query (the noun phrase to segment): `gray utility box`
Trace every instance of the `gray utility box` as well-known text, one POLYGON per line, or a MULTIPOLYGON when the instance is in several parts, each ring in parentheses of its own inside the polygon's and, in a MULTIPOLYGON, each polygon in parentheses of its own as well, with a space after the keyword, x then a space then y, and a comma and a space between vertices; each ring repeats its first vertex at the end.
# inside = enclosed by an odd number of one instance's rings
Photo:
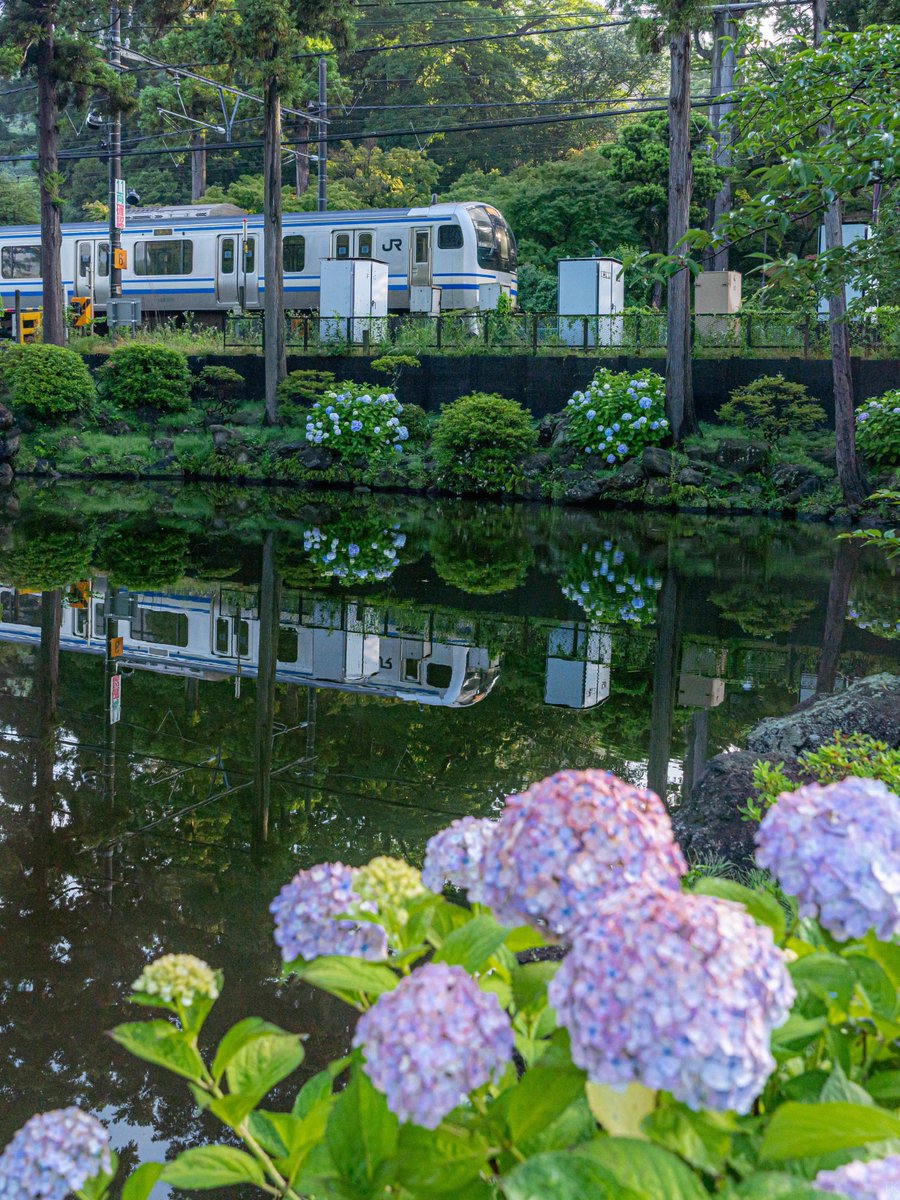
POLYGON ((625 280, 621 261, 609 258, 583 258, 558 260, 558 301, 559 337, 568 345, 607 346, 620 345, 623 339, 623 323, 620 315, 624 307, 625 280))
POLYGON ((491 283, 483 283, 479 285, 479 310, 484 311, 495 311, 499 306, 501 295, 511 300, 511 289, 509 285, 493 282, 491 283))
POLYGON ((694 309, 697 334, 702 338, 729 337, 738 333, 738 314, 742 300, 742 277, 740 271, 702 272, 694 280, 694 309))
POLYGON ((547 637, 544 704, 570 708, 584 709, 598 706, 608 698, 610 687, 611 635, 581 624, 563 624, 549 631, 547 637))
POLYGON ((133 334, 142 321, 141 298, 109 298, 106 303, 106 316, 108 329, 130 329, 133 334))
POLYGON ((442 290, 440 286, 424 285, 412 285, 410 289, 410 312, 434 316, 440 315, 442 290))
POLYGON ((340 259, 331 258, 320 260, 320 335, 323 340, 342 340, 360 344, 367 340, 374 342, 384 340, 387 333, 388 291, 388 265, 382 261, 365 258, 340 259))

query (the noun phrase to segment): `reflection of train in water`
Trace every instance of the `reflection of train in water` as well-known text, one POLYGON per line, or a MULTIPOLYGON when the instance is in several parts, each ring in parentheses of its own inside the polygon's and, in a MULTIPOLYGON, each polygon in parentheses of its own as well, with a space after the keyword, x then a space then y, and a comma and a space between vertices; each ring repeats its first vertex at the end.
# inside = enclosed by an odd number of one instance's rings
MULTIPOLYGON (((499 656, 466 642, 464 631, 434 639, 428 627, 412 633, 398 628, 378 608, 357 601, 295 596, 293 609, 283 609, 277 634, 276 681, 336 689, 447 707, 462 707, 481 701, 493 688, 500 671, 499 656)), ((123 638, 122 666, 202 679, 255 677, 259 653, 260 624, 253 593, 224 592, 211 596, 106 590, 105 581, 74 585, 63 608, 60 648, 105 655, 108 637, 123 638)), ((0 640, 34 644, 40 640, 41 594, 0 585, 0 640)))

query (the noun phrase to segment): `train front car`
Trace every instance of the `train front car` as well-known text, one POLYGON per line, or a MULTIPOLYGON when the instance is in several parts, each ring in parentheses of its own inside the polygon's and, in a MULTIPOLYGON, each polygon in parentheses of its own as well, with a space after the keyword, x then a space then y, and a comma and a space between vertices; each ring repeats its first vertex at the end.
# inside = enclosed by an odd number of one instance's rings
MULTIPOLYGON (((489 204, 471 203, 462 206, 461 223, 470 225, 474 255, 469 255, 470 261, 474 259, 474 279, 470 274, 461 293, 464 302, 442 302, 442 308, 458 307, 469 308, 481 308, 481 284, 498 283, 514 307, 517 295, 517 244, 512 231, 502 214, 489 204)), ((495 308, 495 301, 486 306, 495 308)))

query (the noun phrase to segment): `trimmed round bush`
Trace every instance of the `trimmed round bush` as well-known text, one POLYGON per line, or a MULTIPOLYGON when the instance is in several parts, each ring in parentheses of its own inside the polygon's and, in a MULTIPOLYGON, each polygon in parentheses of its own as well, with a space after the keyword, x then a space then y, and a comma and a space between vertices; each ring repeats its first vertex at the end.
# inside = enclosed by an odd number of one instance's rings
POLYGON ((101 370, 100 390, 103 398, 125 409, 151 407, 161 411, 181 411, 189 408, 192 379, 186 356, 179 351, 157 345, 135 343, 114 350, 101 370))
POLYGON ((745 386, 731 392, 729 400, 719 408, 719 420, 757 433, 770 443, 793 432, 809 432, 824 425, 827 416, 822 406, 810 396, 805 385, 787 380, 781 373, 773 376, 762 376, 745 386))
POLYGON ((432 446, 442 483, 453 490, 487 493, 508 492, 522 459, 534 450, 537 436, 530 414, 516 401, 499 395, 478 392, 466 395, 442 407, 434 426, 432 446))
POLYGON ((95 387, 87 367, 79 354, 67 348, 43 343, 30 343, 7 350, 0 357, 0 376, 14 408, 23 410, 38 418, 51 418, 62 417, 90 406, 95 397, 95 387))
POLYGON ((855 432, 857 446, 872 466, 887 469, 900 466, 900 389, 893 389, 879 398, 868 401, 857 409, 855 432))
POLYGON ((209 365, 202 368, 195 382, 195 390, 199 400, 229 411, 233 410, 237 401, 246 390, 247 386, 243 376, 233 368, 223 365, 209 365))

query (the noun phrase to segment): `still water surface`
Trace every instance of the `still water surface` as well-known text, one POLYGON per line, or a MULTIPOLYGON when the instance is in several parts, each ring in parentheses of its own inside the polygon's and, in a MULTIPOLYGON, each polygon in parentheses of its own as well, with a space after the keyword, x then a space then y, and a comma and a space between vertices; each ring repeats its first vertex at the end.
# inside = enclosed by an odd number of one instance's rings
POLYGON ((564 766, 606 768, 682 804, 706 759, 738 742, 755 719, 785 711, 820 684, 830 687, 897 664, 898 579, 886 563, 818 526, 452 502, 411 498, 77 484, 18 488, 0 522, 0 1146, 32 1112, 75 1102, 103 1116, 126 1155, 160 1159, 205 1133, 186 1092, 114 1047, 102 1032, 129 1016, 122 998, 145 962, 166 951, 194 952, 227 972, 211 1033, 252 1012, 309 1034, 306 1070, 315 1071, 347 1045, 348 1021, 337 1003, 279 978, 267 906, 296 868, 332 858, 355 864, 385 852, 420 861, 426 838, 458 815, 495 812, 505 795, 564 766))

